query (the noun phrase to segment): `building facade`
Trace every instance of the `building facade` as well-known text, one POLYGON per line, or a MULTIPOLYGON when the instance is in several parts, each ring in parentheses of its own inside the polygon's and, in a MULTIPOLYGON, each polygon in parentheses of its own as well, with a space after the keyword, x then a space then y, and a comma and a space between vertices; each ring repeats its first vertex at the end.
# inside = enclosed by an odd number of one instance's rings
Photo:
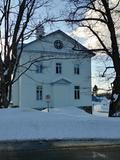
POLYGON ((12 98, 13 104, 21 107, 34 108, 38 107, 39 108, 47 107, 48 102, 51 107, 60 107, 79 106, 77 107, 84 106, 92 106, 91 89, 91 59, 94 55, 93 53, 88 51, 85 47, 60 30, 56 31, 51 33, 25 45, 23 51, 20 62, 20 66, 18 69, 17 76, 19 76, 22 72, 26 71, 15 83, 13 87, 13 91, 12 98))

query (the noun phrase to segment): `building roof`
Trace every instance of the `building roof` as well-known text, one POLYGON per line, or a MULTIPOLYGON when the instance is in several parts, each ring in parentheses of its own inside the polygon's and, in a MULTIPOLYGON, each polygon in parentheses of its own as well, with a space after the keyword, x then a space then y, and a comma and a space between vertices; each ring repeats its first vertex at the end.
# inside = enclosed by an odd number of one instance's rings
POLYGON ((51 35, 59 33, 66 37, 67 38, 72 42, 70 43, 73 43, 75 47, 73 48, 72 49, 76 51, 85 51, 91 55, 91 56, 95 56, 95 53, 94 53, 87 48, 85 47, 77 41, 70 36, 65 33, 64 32, 60 30, 56 30, 56 31, 50 33, 46 35, 39 39, 37 39, 29 43, 25 44, 24 43, 24 48, 25 48, 30 45, 38 41, 42 41, 43 40, 47 37, 51 36, 51 35))

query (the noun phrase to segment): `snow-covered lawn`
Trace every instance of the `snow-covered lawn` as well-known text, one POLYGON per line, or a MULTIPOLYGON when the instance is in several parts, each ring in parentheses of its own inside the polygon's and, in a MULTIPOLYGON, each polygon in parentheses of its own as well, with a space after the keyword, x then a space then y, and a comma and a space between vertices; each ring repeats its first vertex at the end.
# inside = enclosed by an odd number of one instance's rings
POLYGON ((96 117, 98 116, 94 115, 90 115, 79 109, 74 107, 70 107, 66 108, 60 108, 50 109, 49 113, 45 111, 45 110, 41 112, 41 111, 33 109, 1 109, 0 112, 0 140, 26 140, 43 139, 47 139, 45 140, 52 139, 75 139, 80 138, 78 139, 87 138, 85 139, 92 138, 120 138, 120 118, 96 117))

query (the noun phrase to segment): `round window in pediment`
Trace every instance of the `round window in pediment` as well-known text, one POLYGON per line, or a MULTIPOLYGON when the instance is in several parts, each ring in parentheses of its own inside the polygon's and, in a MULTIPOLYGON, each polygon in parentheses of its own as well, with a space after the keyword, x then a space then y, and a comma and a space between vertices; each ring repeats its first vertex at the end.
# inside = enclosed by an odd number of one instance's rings
POLYGON ((55 40, 54 45, 56 49, 62 49, 63 47, 63 42, 60 40, 55 40))

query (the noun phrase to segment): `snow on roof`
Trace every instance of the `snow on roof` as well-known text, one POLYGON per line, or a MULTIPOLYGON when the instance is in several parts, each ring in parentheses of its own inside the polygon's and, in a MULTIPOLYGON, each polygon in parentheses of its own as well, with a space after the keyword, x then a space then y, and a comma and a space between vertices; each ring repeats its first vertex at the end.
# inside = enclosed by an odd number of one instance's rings
POLYGON ((27 140, 44 139, 48 140, 49 139, 77 139, 100 138, 120 138, 120 119, 118 118, 97 117, 93 115, 91 115, 77 108, 73 107, 68 107, 64 108, 60 108, 50 109, 49 113, 44 111, 44 112, 32 109, 1 109, 0 112, 0 140, 27 140))

